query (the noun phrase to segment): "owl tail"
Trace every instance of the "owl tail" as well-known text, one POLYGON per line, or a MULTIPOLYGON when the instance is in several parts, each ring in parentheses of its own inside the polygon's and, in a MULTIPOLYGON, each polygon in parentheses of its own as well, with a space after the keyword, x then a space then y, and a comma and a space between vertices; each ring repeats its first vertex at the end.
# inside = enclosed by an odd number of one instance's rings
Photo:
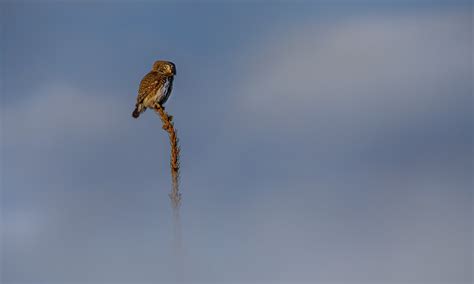
POLYGON ((132 114, 132 117, 136 119, 137 118, 138 118, 141 112, 140 111, 138 106, 136 106, 136 107, 132 114))

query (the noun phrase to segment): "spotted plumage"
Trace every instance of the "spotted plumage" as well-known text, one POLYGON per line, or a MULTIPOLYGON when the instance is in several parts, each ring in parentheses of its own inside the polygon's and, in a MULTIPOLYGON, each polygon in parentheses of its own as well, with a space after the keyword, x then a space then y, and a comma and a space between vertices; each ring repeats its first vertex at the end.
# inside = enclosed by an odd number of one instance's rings
POLYGON ((152 70, 147 74, 144 77, 141 81, 139 88, 135 109, 132 114, 133 118, 138 118, 140 114, 148 108, 153 108, 157 104, 162 106, 168 99, 172 91, 174 75, 176 74, 176 69, 174 63, 167 61, 156 61, 153 66, 152 70))

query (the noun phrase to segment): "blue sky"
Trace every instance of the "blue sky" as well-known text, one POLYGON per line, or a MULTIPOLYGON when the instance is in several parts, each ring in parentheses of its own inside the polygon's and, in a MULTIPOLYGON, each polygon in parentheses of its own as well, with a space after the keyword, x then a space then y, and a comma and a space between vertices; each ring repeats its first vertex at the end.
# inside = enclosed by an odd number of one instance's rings
POLYGON ((304 2, 236 2, 229 3, 207 2, 125 2, 119 3, 1 2, 2 26, 1 191, 1 283, 169 283, 177 280, 193 283, 472 283, 472 155, 473 137, 472 96, 472 3, 468 1, 376 1, 304 2), (182 147, 182 219, 183 249, 178 272, 172 244, 168 142, 159 120, 151 111, 134 121, 131 116, 140 79, 158 58, 176 62, 178 75, 167 109, 174 116, 182 147))

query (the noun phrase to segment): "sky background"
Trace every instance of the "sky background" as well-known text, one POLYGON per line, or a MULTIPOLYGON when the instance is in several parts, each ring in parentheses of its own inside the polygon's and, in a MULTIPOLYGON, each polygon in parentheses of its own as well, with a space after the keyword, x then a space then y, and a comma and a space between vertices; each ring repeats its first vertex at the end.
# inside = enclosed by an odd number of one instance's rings
POLYGON ((166 283, 178 281, 189 283, 471 283, 473 270, 473 162, 473 61, 472 1, 418 1, 255 2, 85 2, 1 2, 1 62, 1 258, 0 283, 26 283, 166 283), (149 110, 137 120, 131 118, 140 79, 158 58, 175 62, 178 74, 167 109, 174 117, 182 148, 181 190, 184 197, 181 210, 183 249, 178 257, 173 248, 172 213, 168 194, 171 188, 168 139, 157 116, 149 110))

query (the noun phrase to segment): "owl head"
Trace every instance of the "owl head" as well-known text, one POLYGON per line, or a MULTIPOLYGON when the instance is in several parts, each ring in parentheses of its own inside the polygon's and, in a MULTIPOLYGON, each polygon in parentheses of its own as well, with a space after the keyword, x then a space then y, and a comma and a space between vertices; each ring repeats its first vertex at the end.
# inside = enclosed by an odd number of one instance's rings
POLYGON ((176 75, 176 69, 175 64, 169 61, 156 61, 153 65, 153 66, 152 70, 157 72, 165 76, 171 76, 176 75))

